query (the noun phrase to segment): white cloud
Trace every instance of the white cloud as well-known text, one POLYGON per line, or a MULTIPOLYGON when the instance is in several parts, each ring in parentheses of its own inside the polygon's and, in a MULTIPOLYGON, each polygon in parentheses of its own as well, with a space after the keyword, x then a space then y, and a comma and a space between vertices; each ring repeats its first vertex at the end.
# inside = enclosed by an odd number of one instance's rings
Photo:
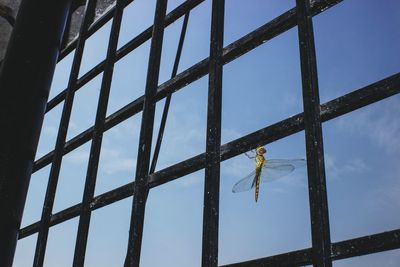
POLYGON ((340 117, 337 122, 338 129, 343 132, 361 136, 370 139, 371 143, 376 145, 385 150, 386 153, 396 153, 400 152, 400 122, 398 119, 400 116, 400 111, 398 107, 400 104, 397 99, 389 99, 391 100, 380 104, 379 106, 368 107, 353 113, 348 116, 340 117))
POLYGON ((120 172, 134 172, 136 168, 136 158, 126 157, 128 156, 124 155, 124 151, 123 151, 116 149, 107 147, 103 147, 101 153, 101 160, 102 164, 99 164, 102 171, 107 174, 109 175, 120 172))
POLYGON ((55 136, 56 135, 58 131, 57 127, 53 126, 46 126, 43 128, 42 135, 44 134, 52 136, 55 136))
POLYGON ((222 128, 221 139, 221 143, 223 144, 229 142, 238 138, 242 137, 244 134, 240 132, 235 129, 226 128, 222 128))
POLYGON ((202 182, 204 178, 204 174, 196 174, 192 175, 189 175, 180 179, 177 180, 176 183, 177 184, 182 187, 193 187, 197 186, 202 182))
POLYGON ((64 155, 64 160, 72 164, 79 165, 86 164, 88 163, 89 155, 89 151, 87 150, 77 149, 79 150, 73 150, 75 151, 68 153, 65 157, 64 155))
POLYGON ((364 160, 360 158, 353 158, 348 161, 344 162, 338 162, 338 160, 331 155, 327 153, 325 155, 325 166, 328 178, 331 179, 339 179, 344 176, 348 176, 346 175, 351 174, 358 173, 356 174, 368 172, 370 168, 368 166, 364 160))
POLYGON ((400 207, 400 181, 399 177, 400 169, 398 166, 393 166, 393 170, 385 170, 385 172, 381 173, 379 177, 379 185, 371 190, 370 197, 368 197, 368 205, 377 209, 381 209, 383 208, 388 210, 399 209, 400 207))
POLYGON ((102 168, 105 173, 108 174, 113 174, 119 172, 126 172, 130 171, 134 172, 134 171, 136 167, 136 159, 123 158, 121 159, 116 159, 107 161, 102 168))

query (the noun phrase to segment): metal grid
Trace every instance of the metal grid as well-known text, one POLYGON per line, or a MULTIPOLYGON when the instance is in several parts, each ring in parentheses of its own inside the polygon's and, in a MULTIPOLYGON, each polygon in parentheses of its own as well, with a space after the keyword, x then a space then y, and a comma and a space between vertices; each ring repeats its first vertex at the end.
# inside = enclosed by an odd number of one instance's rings
POLYGON ((205 172, 202 266, 218 266, 219 179, 221 162, 261 145, 267 144, 304 130, 306 138, 307 162, 312 241, 311 248, 225 266, 295 266, 312 264, 316 266, 333 266, 331 261, 388 250, 400 248, 400 229, 344 241, 331 243, 330 236, 321 123, 348 113, 396 94, 400 92, 400 74, 394 75, 320 105, 318 87, 312 17, 338 4, 343 0, 295 1, 297 6, 223 48, 224 12, 224 0, 212 0, 212 15, 210 49, 210 56, 177 75, 177 71, 186 31, 190 11, 205 0, 188 0, 166 15, 167 0, 157 0, 153 27, 148 28, 117 51, 118 39, 123 10, 132 0, 117 0, 115 6, 93 24, 96 0, 87 0, 78 38, 69 44, 62 52, 59 61, 75 48, 74 58, 67 88, 48 102, 46 112, 63 102, 63 111, 55 149, 35 162, 33 172, 51 164, 50 175, 41 220, 20 230, 19 240, 38 232, 34 266, 43 266, 49 228, 79 216, 79 224, 74 256, 74 266, 83 266, 84 262, 91 212, 133 195, 133 199, 129 240, 125 266, 139 266, 144 217, 148 193, 153 188, 204 168, 205 172), (291 117, 225 144, 221 146, 221 99, 223 66, 295 26, 298 27, 303 96, 304 112, 291 117), (209 80, 207 123, 207 138, 205 152, 154 173, 160 149, 172 94, 208 74, 209 80), (143 112, 135 181, 95 197, 94 191, 103 133, 139 112, 143 112), (151 38, 151 45, 145 94, 106 118, 106 112, 114 64, 129 53, 151 38), (53 214, 52 211, 61 163, 63 156, 89 141, 91 148, 82 203, 53 214), (95 125, 67 142, 66 137, 75 92, 81 88, 103 71, 95 125), (78 79, 85 41, 110 19, 112 24, 106 59, 78 79), (184 16, 184 20, 171 79, 158 86, 159 69, 164 28, 184 16), (167 99, 164 109, 153 158, 150 159, 156 102, 167 99))

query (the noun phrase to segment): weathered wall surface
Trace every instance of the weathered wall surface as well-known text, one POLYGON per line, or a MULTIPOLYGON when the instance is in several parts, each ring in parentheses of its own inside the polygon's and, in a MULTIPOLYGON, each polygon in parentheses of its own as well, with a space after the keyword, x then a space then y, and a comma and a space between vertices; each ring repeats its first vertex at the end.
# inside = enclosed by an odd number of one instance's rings
MULTIPOLYGON (((21 0, 0 0, 0 63, 4 57, 8 42, 13 28, 11 24, 12 24, 12 20, 16 18, 16 17, 21 0)), ((67 44, 77 37, 79 30, 80 23, 81 23, 84 11, 84 5, 86 1, 82 0, 75 0, 73 4, 73 12, 71 19, 71 24, 69 29, 69 33, 65 44, 67 44)), ((107 12, 109 8, 115 4, 115 0, 97 0, 96 12, 94 21, 95 20, 99 19, 103 14, 107 12)))
POLYGON ((0 0, 0 62, 4 57, 4 56, 10 36, 12 31, 12 27, 11 23, 12 19, 15 19, 21 0, 0 0))

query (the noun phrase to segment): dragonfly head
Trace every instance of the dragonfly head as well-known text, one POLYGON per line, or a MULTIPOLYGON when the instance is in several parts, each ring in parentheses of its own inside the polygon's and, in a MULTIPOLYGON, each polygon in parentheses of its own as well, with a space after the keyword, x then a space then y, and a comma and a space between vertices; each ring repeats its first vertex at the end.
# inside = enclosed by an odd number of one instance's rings
POLYGON ((266 153, 266 149, 262 146, 260 146, 256 148, 256 151, 257 155, 262 155, 266 153))

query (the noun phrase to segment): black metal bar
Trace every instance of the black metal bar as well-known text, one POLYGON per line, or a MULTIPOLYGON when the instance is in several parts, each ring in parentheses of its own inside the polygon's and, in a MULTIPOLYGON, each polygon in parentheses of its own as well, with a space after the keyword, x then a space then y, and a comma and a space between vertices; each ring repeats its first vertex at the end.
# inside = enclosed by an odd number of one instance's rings
MULTIPOLYGON (((325 122, 351 112, 362 107, 372 104, 389 97, 400 93, 400 72, 387 78, 330 101, 321 105, 321 121, 325 122)), ((259 145, 268 144, 304 130, 303 115, 304 114, 300 113, 274 124, 230 142, 221 146, 221 160, 226 160, 255 148, 259 145)), ((205 164, 205 154, 201 154, 149 175, 149 186, 153 188, 183 176, 204 168, 205 164)), ((99 196, 100 197, 106 199, 112 198, 111 202, 104 201, 105 205, 110 204, 130 196, 126 188, 131 188, 129 192, 133 192, 133 182, 128 184, 99 196), (113 198, 121 195, 120 199, 113 198)), ((38 223, 35 223, 22 229, 20 234, 21 238, 38 232, 33 230, 38 223)), ((55 217, 64 218, 68 212, 69 208, 54 215, 55 217)))
MULTIPOLYGON (((296 20, 294 15, 295 9, 292 9, 279 17, 248 34, 242 38, 229 45, 224 49, 223 56, 223 62, 225 64, 246 53, 276 36, 296 25, 296 20), (281 26, 286 25, 285 20, 289 19, 290 16, 291 25, 287 26, 281 26)), ((164 83, 158 87, 156 98, 157 101, 182 88, 188 84, 199 79, 208 73, 208 58, 207 58, 179 74, 172 79, 164 83)), ((106 119, 105 130, 107 130, 141 111, 143 107, 143 95, 111 115, 106 119)), ((90 140, 93 130, 93 126, 71 140, 66 144, 65 151, 71 151, 90 140)), ((343 0, 325 0, 318 5, 314 5, 312 11, 315 16, 324 11, 343 0)), ((36 161, 33 168, 34 172, 44 167, 50 163, 53 156, 54 152, 50 152, 36 161)))
MULTIPOLYGON (((113 18, 115 10, 115 7, 112 7, 100 18, 92 23, 91 24, 88 29, 86 34, 86 38, 87 38, 91 37, 94 33, 107 23, 107 22, 113 18)), ((67 46, 63 48, 61 52, 59 61, 66 57, 69 53, 73 51, 77 46, 79 35, 75 38, 75 39, 70 42, 67 46)), ((132 2, 134 0, 125 0, 125 6, 126 6, 132 2)), ((80 5, 80 3, 76 3, 75 8, 78 8, 80 5)), ((87 0, 82 0, 85 1, 87 0)))
MULTIPOLYGON (((109 205, 118 201, 129 197, 133 195, 134 189, 134 183, 130 183, 100 195, 94 198, 91 202, 89 206, 92 211, 105 206, 109 205)), ((61 211, 51 216, 50 226, 53 226, 79 216, 83 204, 77 204, 61 211)), ((24 238, 38 232, 40 222, 36 222, 20 230, 19 239, 24 238)))
POLYGON ((310 15, 310 11, 309 0, 296 0, 298 28, 301 70, 304 113, 303 117, 305 130, 306 147, 309 196, 311 224, 313 266, 329 267, 333 265, 330 257, 330 249, 331 245, 330 236, 328 206, 326 186, 322 129, 320 114, 320 106, 318 82, 317 67, 312 19, 310 15))
POLYGON ((285 253, 271 256, 263 258, 251 260, 243 262, 236 263, 224 265, 220 267, 265 267, 272 266, 287 267, 300 266, 304 266, 312 264, 312 248, 307 248, 309 249, 304 249, 285 253))
POLYGON ((371 235, 353 239, 339 242, 332 244, 332 259, 335 260, 365 255, 373 253, 381 252, 400 248, 400 229, 390 231, 371 235))
MULTIPOLYGON (((324 122, 355 110, 359 108, 376 102, 399 93, 400 93, 400 73, 340 97, 321 105, 321 121, 324 122)), ((225 144, 221 148, 221 160, 223 161, 241 154, 255 148, 260 145, 264 145, 278 140, 304 130, 303 112, 286 119, 225 144)), ((196 156, 176 164, 154 173, 149 176, 149 187, 155 187, 204 168, 205 164, 205 154, 203 153, 196 156)))
MULTIPOLYGON (((166 99, 163 112, 158 135, 151 164, 149 173, 154 173, 158 159, 163 137, 167 119, 169 110, 170 102, 171 102, 172 94, 171 94, 166 97, 166 99)), ((179 65, 180 59, 185 38, 190 12, 189 10, 185 15, 182 27, 179 41, 176 55, 171 76, 171 79, 176 76, 179 65)))
POLYGON ((156 104, 155 97, 158 84, 164 30, 164 26, 167 4, 167 0, 157 0, 154 19, 154 23, 147 74, 146 88, 144 97, 143 110, 139 143, 135 181, 135 191, 132 207, 128 246, 125 262, 125 266, 139 266, 143 231, 143 227, 145 211, 145 207, 149 189, 147 183, 147 177, 149 173, 151 148, 153 132, 155 111, 156 104))
MULTIPOLYGON (((338 260, 380 252, 396 249, 400 249, 400 229, 372 235, 338 242, 332 244, 332 254, 330 256, 332 260, 338 260)), ((279 266, 303 266, 312 264, 312 249, 308 248, 268 257, 248 261, 220 266, 223 267, 248 267, 279 266)))
POLYGON ((0 266, 11 266, 12 264, 28 188, 47 101, 55 67, 59 53, 62 37, 71 3, 71 0, 54 1, 50 0, 46 1, 23 0, 20 5, 15 25, 1 69, 0 78, 0 119, 2 126, 0 133, 0 233, 0 266))
MULTIPOLYGON (((296 26, 297 25, 296 14, 296 9, 293 8, 270 22, 250 33, 226 47, 224 50, 224 62, 225 64, 246 53, 276 36, 296 26)), ((151 38, 151 27, 148 28, 117 51, 117 61, 151 38)), ((199 5, 199 4, 205 0, 193 0, 185 2, 167 15, 165 22, 166 27, 177 20, 187 12, 199 5)), ((102 61, 78 80, 77 90, 83 86, 92 79, 96 77, 104 68, 105 61, 102 61)), ((344 0, 322 0, 324 1, 313 2, 311 9, 313 16, 317 15, 335 5, 343 1, 344 0)), ((65 90, 48 102, 47 112, 49 111, 62 101, 65 97, 65 90)), ((203 73, 199 78, 207 74, 203 73)))
POLYGON ((43 266, 44 259, 46 248, 49 229, 49 224, 53 207, 61 165, 64 147, 70 119, 74 97, 74 92, 73 88, 76 86, 85 44, 85 35, 89 26, 90 22, 94 16, 96 1, 94 0, 88 0, 85 9, 83 21, 80 30, 78 43, 75 53, 71 71, 68 84, 68 88, 71 88, 67 93, 63 108, 59 129, 57 137, 54 155, 52 162, 46 194, 42 212, 40 227, 37 241, 33 266, 38 267, 43 266))
POLYGON ((113 73, 114 64, 115 60, 123 12, 123 4, 122 0, 117 0, 110 35, 107 53, 105 68, 103 75, 94 128, 88 166, 84 191, 81 207, 80 217, 75 248, 73 266, 79 267, 84 265, 89 227, 91 216, 91 208, 90 206, 94 196, 96 180, 101 148, 102 140, 104 129, 104 125, 113 73))
POLYGON ((218 266, 218 247, 219 213, 220 166, 221 128, 222 100, 222 85, 223 65, 222 61, 224 24, 224 18, 225 0, 212 0, 212 6, 210 48, 210 54, 208 92, 207 119, 206 144, 205 165, 205 174, 203 220, 202 255, 202 266, 214 267, 218 266))
MULTIPOLYGON (((147 30, 117 51, 118 38, 123 9, 133 0, 117 0, 116 6, 98 21, 92 24, 95 8, 88 12, 89 6, 98 0, 88 0, 84 18, 77 41, 71 42, 77 47, 68 87, 46 105, 48 110, 65 100, 64 107, 55 149, 35 163, 34 170, 52 162, 52 166, 41 220, 21 230, 19 239, 39 231, 33 266, 42 266, 49 227, 75 217, 80 216, 73 266, 83 266, 92 210, 105 206, 134 194, 127 254, 125 266, 139 266, 146 200, 150 189, 205 167, 202 266, 218 266, 218 235, 220 162, 257 146, 281 139, 304 129, 306 138, 312 241, 313 247, 245 262, 232 264, 226 266, 294 266, 312 264, 316 266, 332 266, 332 260, 341 259, 400 248, 400 229, 339 242, 331 244, 330 238, 328 208, 325 177, 323 144, 321 123, 400 92, 400 73, 321 105, 319 101, 318 82, 312 20, 313 16, 336 4, 342 0, 296 0, 296 8, 292 9, 223 49, 224 0, 212 0, 212 18, 210 56, 175 77, 183 44, 191 4, 198 5, 202 0, 189 0, 173 11, 172 17, 189 8, 185 17, 171 79, 157 87, 164 29, 169 18, 165 16, 167 0, 157 0, 154 26, 147 30), (221 146, 221 121, 222 75, 223 65, 231 61, 291 28, 298 24, 300 56, 302 76, 304 112, 221 146), (172 94, 176 91, 209 73, 209 91, 207 121, 207 152, 154 173, 161 145, 172 94), (130 183, 94 198, 94 192, 103 132, 143 110, 143 114, 135 182, 130 183), (151 37, 153 33, 152 39, 145 95, 132 102, 107 118, 105 118, 114 63, 151 37), (51 214, 62 157, 90 139, 92 143, 82 203, 66 209, 56 214, 51 214), (66 136, 75 92, 104 70, 95 125, 66 143, 66 136), (106 59, 78 80, 78 75, 85 41, 91 34, 91 30, 103 24, 114 16, 106 59), (153 159, 150 167, 150 156, 156 103, 165 97, 166 101, 153 159)), ((32 169, 33 157, 28 167, 32 169)))
MULTIPOLYGON (((118 50, 116 60, 117 61, 150 39, 152 34, 152 27, 149 27, 118 50)), ((188 12, 193 9, 205 0, 188 0, 176 8, 168 14, 165 18, 165 27, 169 26, 180 18, 188 12)), ((105 60, 96 65, 93 69, 90 70, 79 79, 77 85, 76 90, 78 90, 104 70, 105 60)), ((49 111, 62 101, 65 97, 66 89, 49 101, 46 111, 47 112, 49 111)), ((109 14, 113 14, 114 10, 115 9, 111 9, 109 14)))

